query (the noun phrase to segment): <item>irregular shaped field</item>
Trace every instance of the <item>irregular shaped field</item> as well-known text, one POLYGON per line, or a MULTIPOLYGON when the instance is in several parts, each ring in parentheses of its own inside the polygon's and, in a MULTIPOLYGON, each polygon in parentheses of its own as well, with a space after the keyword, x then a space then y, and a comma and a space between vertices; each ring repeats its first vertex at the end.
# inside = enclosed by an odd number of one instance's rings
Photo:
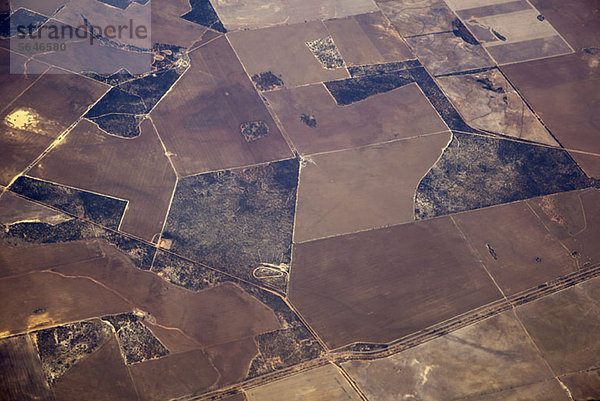
POLYGON ((443 77, 439 77, 437 81, 465 119, 472 127, 508 136, 546 144, 553 146, 559 146, 556 142, 510 84, 496 68, 486 71, 470 74, 443 77))
POLYGON ((452 137, 448 132, 429 136, 398 141, 386 144, 310 156, 301 170, 294 237, 294 242, 299 242, 389 225, 409 222, 414 220, 414 196, 418 183, 436 161, 452 137))
POLYGON ((415 216, 419 219, 427 218, 545 195, 587 187, 591 183, 579 167, 564 150, 481 136, 454 132, 452 141, 440 159, 419 184, 415 202, 415 216))
POLYGON ((150 241, 159 234, 164 222, 176 179, 175 173, 162 147, 161 142, 151 122, 147 120, 140 125, 141 136, 127 140, 107 135, 88 121, 80 122, 69 136, 52 150, 44 160, 30 171, 31 176, 127 200, 128 202, 119 229, 150 241))

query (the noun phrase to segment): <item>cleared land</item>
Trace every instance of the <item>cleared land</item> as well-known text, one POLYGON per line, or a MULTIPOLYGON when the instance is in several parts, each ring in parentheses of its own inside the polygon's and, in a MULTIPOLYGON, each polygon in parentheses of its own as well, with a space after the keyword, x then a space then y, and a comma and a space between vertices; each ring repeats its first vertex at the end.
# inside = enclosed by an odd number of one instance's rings
POLYGON ((21 222, 39 222, 52 225, 61 223, 72 219, 72 217, 64 214, 61 212, 50 208, 24 199, 7 190, 0 198, 0 224, 7 226, 21 222))
POLYGON ((441 77, 436 80, 468 124, 474 128, 488 131, 512 137, 538 142, 554 146, 559 146, 556 142, 510 84, 496 68, 487 71, 471 74, 441 77))
POLYGON ((427 68, 434 75, 454 73, 493 66, 493 63, 481 45, 468 41, 452 32, 412 37, 406 39, 419 59, 427 68))
MULTIPOLYGON (((421 400, 462 399, 485 399, 483 395, 490 394, 492 400, 504 399, 501 391, 550 380, 554 377, 512 312, 506 312, 476 324, 456 331, 443 337, 384 359, 372 361, 354 361, 342 364, 369 399, 385 401, 397 400, 398 395, 421 400)), ((562 390, 551 385, 544 399, 565 400, 556 395, 562 390)))
POLYGON ((28 62, 28 59, 18 54, 11 53, 7 50, 0 48, 0 84, 3 94, 0 100, 0 110, 4 109, 12 101, 37 80, 43 72, 50 67, 34 61, 28 62))
MULTIPOLYGON (((228 38, 249 75, 252 76, 270 71, 281 79, 286 87, 291 87, 330 80, 340 79, 350 77, 345 68, 325 69, 309 49, 305 43, 330 36, 327 27, 320 21, 313 22, 279 26, 270 28, 247 31, 240 31, 229 34, 228 38)), ((336 37, 333 42, 337 45, 336 37)))
MULTIPOLYGON (((600 100, 600 69, 596 67, 600 61, 600 54, 591 54, 581 50, 576 53, 564 56, 511 65, 502 67, 502 70, 542 119, 561 144, 567 148, 600 154, 600 139, 597 134, 600 123, 600 117, 597 111, 600 100)), ((572 156, 578 161, 579 154, 573 151, 572 156)))
POLYGON ((258 387, 246 390, 247 397, 249 401, 275 401, 284 399, 294 401, 306 401, 350 400, 357 401, 362 399, 350 385, 335 366, 329 364, 324 366, 258 387))
POLYGON ((600 399, 600 369, 594 369, 594 370, 567 375, 560 378, 563 383, 569 388, 575 400, 580 400, 600 399))
POLYGON ((333 98, 324 86, 319 84, 265 93, 264 95, 282 123, 285 130, 301 154, 305 154, 344 149, 397 139, 445 131, 446 126, 415 83, 345 106, 338 106, 333 98), (302 114, 313 116, 316 120, 316 126, 310 126, 301 119, 302 114))
POLYGON ((151 241, 161 230, 175 184, 176 177, 153 126, 148 119, 141 124, 141 136, 131 139, 125 139, 105 134, 94 124, 88 121, 81 121, 65 140, 49 153, 29 174, 34 177, 129 200, 120 228, 125 231, 151 241))
POLYGON ((560 33, 575 49, 583 48, 587 48, 598 44, 598 29, 600 29, 600 20, 599 7, 597 2, 593 0, 584 0, 573 3, 569 3, 558 0, 531 0, 531 2, 539 11, 560 33))
POLYGON ((121 298, 105 288, 85 278, 73 277, 64 277, 59 274, 48 272, 34 272, 26 275, 4 278, 0 282, 0 292, 6 297, 0 308, 0 335, 5 336, 30 330, 45 328, 66 322, 85 319, 99 315, 125 312, 130 309, 130 305, 121 298))
POLYGON ((517 313, 525 327, 540 350, 542 355, 558 375, 600 367, 598 356, 600 349, 600 338, 597 334, 600 329, 600 301, 597 295, 600 290, 600 279, 596 278, 561 292, 553 294, 518 308, 517 313))
POLYGON ((52 387, 55 401, 66 401, 75 399, 82 400, 96 401, 125 400, 136 400, 137 396, 130 377, 121 355, 116 339, 113 337, 93 353, 78 363, 60 378, 52 387))
POLYGON ((133 365, 129 368, 141 401, 159 401, 178 397, 208 389, 211 385, 215 384, 219 374, 212 365, 206 354, 201 349, 133 365))
POLYGON ((568 250, 553 236, 549 233, 542 223, 532 211, 525 201, 457 214, 453 218, 482 259, 485 265, 505 294, 510 295, 573 272, 578 269, 578 263, 568 250))
POLYGON ((401 35, 405 37, 409 36, 448 31, 452 29, 452 21, 456 18, 443 0, 381 0, 376 2, 379 7, 391 21, 401 35))
POLYGON ((385 63, 413 59, 414 56, 406 44, 387 18, 380 11, 343 18, 328 20, 324 23, 341 53, 346 65, 352 66, 385 63))
POLYGON ((190 11, 191 7, 189 1, 185 0, 174 0, 167 2, 159 2, 153 3, 151 11, 152 15, 152 40, 156 43, 168 43, 189 48, 197 41, 201 38, 207 38, 213 35, 213 31, 207 30, 207 28, 192 22, 183 19, 180 17, 190 11))
POLYGON ((171 90, 169 95, 156 108, 151 115, 160 136, 170 154, 170 158, 180 176, 283 159, 291 156, 291 152, 274 121, 263 104, 226 39, 222 36, 190 53, 191 66, 171 90), (264 121, 268 128, 267 136, 252 142, 245 141, 240 128, 243 123, 264 121))
POLYGON ((219 379, 217 383, 217 387, 241 381, 247 377, 252 362, 259 352, 256 344, 253 338, 247 338, 238 341, 221 344, 216 345, 206 349, 212 363, 220 374, 219 379))
POLYGON ((3 150, 3 156, 0 162, 0 184, 7 184, 19 173, 24 169, 38 156, 66 129, 75 121, 84 114, 88 107, 102 96, 107 87, 101 83, 75 75, 65 74, 45 74, 37 82, 0 113, 0 146, 3 150))
POLYGON ((452 137, 448 132, 429 136, 397 141, 391 143, 331 153, 311 155, 301 170, 294 237, 294 242, 299 242, 389 225, 414 221, 414 196, 418 183, 436 161, 452 137))
POLYGON ((290 24, 321 19, 326 19, 379 11, 372 0, 329 0, 321 1, 291 0, 284 3, 276 1, 266 2, 262 0, 236 0, 228 2, 217 2, 213 4, 225 27, 229 30, 234 30, 250 28, 252 29, 282 24, 286 23, 290 24))
POLYGON ((98 259, 103 257, 102 250, 96 241, 79 241, 55 244, 45 244, 25 245, 17 247, 11 247, 3 243, 1 247, 0 264, 0 277, 7 277, 34 271, 50 269, 60 265, 91 260, 98 259))
POLYGON ((572 255, 577 258, 579 266, 584 267, 600 262, 600 250, 598 246, 598 238, 600 238, 600 211, 598 207, 600 203, 600 190, 596 189, 587 189, 589 190, 568 192, 540 198, 532 199, 527 201, 551 233, 559 239, 570 250, 572 255))
POLYGON ((356 341, 386 343, 497 299, 500 295, 490 278, 471 253, 450 219, 442 218, 300 244, 295 246, 289 292, 290 299, 307 321, 330 347, 336 348, 356 341))
POLYGON ((0 392, 4 400, 9 401, 22 401, 25 394, 32 400, 47 401, 53 400, 52 394, 46 382, 39 358, 30 337, 26 335, 0 339, 0 384, 0 392))

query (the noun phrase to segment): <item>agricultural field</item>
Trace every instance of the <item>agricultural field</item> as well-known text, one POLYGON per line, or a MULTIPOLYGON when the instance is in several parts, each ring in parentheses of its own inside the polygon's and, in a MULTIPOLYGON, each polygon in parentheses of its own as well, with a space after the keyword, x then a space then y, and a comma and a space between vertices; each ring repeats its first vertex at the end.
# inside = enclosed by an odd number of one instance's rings
POLYGON ((166 0, 10 0, 0 2, 0 357, 0 399, 11 401, 43 400, 202 401, 336 400, 591 401, 600 399, 600 43, 600 5, 594 0, 166 0))

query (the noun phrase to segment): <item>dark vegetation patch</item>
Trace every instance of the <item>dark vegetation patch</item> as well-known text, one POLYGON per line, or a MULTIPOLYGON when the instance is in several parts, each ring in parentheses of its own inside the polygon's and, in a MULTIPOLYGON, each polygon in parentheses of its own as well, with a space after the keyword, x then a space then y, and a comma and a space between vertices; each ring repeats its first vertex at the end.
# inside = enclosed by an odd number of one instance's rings
POLYGON ((503 35, 496 31, 497 30, 492 29, 492 32, 498 39, 502 41, 506 41, 507 39, 503 35))
POLYGON ((85 117, 94 122, 102 129, 110 134, 127 138, 135 137, 140 135, 139 125, 143 119, 166 93, 183 73, 189 64, 189 59, 184 48, 180 47, 161 44, 155 44, 153 50, 153 56, 152 71, 135 77, 125 70, 121 70, 111 75, 102 75, 91 72, 86 75, 103 82, 114 85, 88 112, 85 117))
POLYGON ((319 357, 321 355, 322 349, 316 340, 297 340, 310 336, 309 332, 303 326, 297 326, 289 329, 275 331, 257 336, 256 341, 258 345, 259 353, 253 360, 249 369, 248 378, 255 377, 309 360, 319 357))
POLYGON ((157 358, 168 355, 169 351, 164 346, 140 320, 136 314, 130 313, 115 315, 105 316, 101 319, 108 322, 114 327, 120 348, 127 364, 137 363, 157 358))
POLYGON ((461 38, 465 42, 472 45, 480 45, 479 41, 475 38, 462 22, 459 18, 452 20, 453 33, 455 36, 461 38))
POLYGON ((209 0, 190 0, 190 3, 192 10, 180 17, 183 19, 215 30, 224 33, 228 32, 223 25, 209 0))
POLYGON ((283 87, 284 83, 280 76, 275 75, 270 71, 265 72, 258 74, 254 74, 251 78, 254 83, 259 90, 263 91, 267 91, 283 87))
POLYGON ((317 124, 317 121, 314 115, 308 115, 303 113, 300 117, 301 121, 302 121, 308 126, 312 128, 316 128, 317 124))
POLYGON ((309 49, 325 69, 336 69, 344 66, 344 61, 331 36, 321 38, 311 41, 305 43, 309 49))
POLYGON ((18 33, 18 27, 26 27, 25 31, 29 34, 29 28, 31 24, 32 32, 34 32, 46 22, 48 18, 42 15, 23 8, 19 8, 11 14, 0 23, 0 37, 8 38, 16 36, 18 33))
POLYGON ((152 266, 152 272, 154 272, 164 279, 172 283, 193 291, 198 291, 211 288, 218 284, 230 281, 238 282, 237 280, 216 271, 188 261, 178 256, 165 252, 159 250, 152 266))
POLYGON ((383 74, 406 70, 412 68, 421 67, 421 63, 417 60, 407 60, 407 61, 378 64, 355 66, 351 66, 347 68, 352 78, 367 76, 383 74))
POLYGON ((247 378, 251 378, 316 358, 322 355, 323 348, 281 298, 276 295, 246 284, 240 284, 243 289, 273 310, 283 328, 272 332, 256 336, 255 340, 258 345, 259 353, 252 361, 247 378))
POLYGON ((335 99, 338 105, 347 105, 362 100, 379 93, 387 92, 414 82, 410 72, 401 70, 384 73, 379 73, 341 80, 325 82, 327 88, 335 99))
POLYGON ((10 187, 11 191, 37 201, 47 204, 76 216, 87 219, 112 229, 118 229, 122 217, 127 205, 126 201, 100 195, 82 190, 75 189, 25 176, 21 176, 10 187))
MULTIPOLYGON (((181 179, 178 184, 168 218, 164 238, 173 240, 171 249, 181 255, 242 278, 257 281, 252 275, 253 269, 265 263, 289 267, 299 163, 295 158, 259 166, 209 173, 181 179)), ((282 285, 278 290, 286 291, 282 285)))
POLYGON ((246 142, 253 142, 267 135, 269 131, 268 125, 263 121, 248 121, 250 122, 245 122, 240 125, 240 131, 246 142))
POLYGON ((548 194, 584 188, 590 185, 590 181, 566 151, 500 139, 458 133, 454 133, 452 141, 438 161, 421 181, 416 191, 415 214, 417 219, 427 218, 525 199, 548 194))
POLYGON ((38 331, 31 334, 36 345, 42 364, 42 368, 49 384, 55 383, 65 372, 94 351, 111 338, 111 328, 106 324, 99 320, 89 320, 55 327, 38 331))
POLYGON ((475 80, 479 83, 480 83, 483 89, 497 93, 503 93, 505 92, 504 88, 500 85, 497 87, 495 87, 493 82, 487 77, 483 78, 482 78, 475 80))
POLYGON ((17 246, 23 243, 58 243, 69 242, 88 239, 102 239, 121 250, 124 254, 128 256, 134 265, 143 270, 149 270, 153 259, 156 248, 152 246, 115 232, 104 229, 94 224, 77 219, 73 219, 62 223, 54 225, 43 223, 20 223, 11 225, 0 231, 0 236, 8 245, 17 246))

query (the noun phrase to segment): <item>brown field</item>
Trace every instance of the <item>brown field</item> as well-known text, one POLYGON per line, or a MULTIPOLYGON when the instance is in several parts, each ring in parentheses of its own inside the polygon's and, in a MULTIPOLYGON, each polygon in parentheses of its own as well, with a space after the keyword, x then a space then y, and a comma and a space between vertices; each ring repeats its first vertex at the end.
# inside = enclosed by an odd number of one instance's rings
POLYGON ((241 166, 285 158, 291 156, 291 152, 275 123, 260 99, 226 39, 221 37, 193 51, 190 55, 192 66, 171 89, 170 95, 161 102, 152 113, 152 118, 158 129, 159 134, 171 154, 171 160, 180 175, 189 175, 214 170, 241 166), (240 131, 240 124, 250 121, 264 121, 270 129, 267 136, 253 142, 246 142, 240 131))
POLYGON ((76 75, 60 74, 52 74, 48 73, 40 78, 37 82, 0 113, 0 146, 3 150, 3 156, 0 162, 0 183, 7 184, 19 173, 24 169, 52 143, 54 139, 84 113, 90 105, 100 98, 107 89, 105 85, 76 75))
POLYGON ((219 374, 214 368, 204 352, 200 350, 171 355, 158 359, 135 364, 129 367, 141 401, 161 401, 205 390, 216 383, 219 374))
POLYGON ((214 32, 202 26, 180 18, 180 17, 192 9, 188 0, 174 0, 166 2, 157 2, 152 4, 152 41, 155 43, 167 43, 179 46, 183 46, 189 49, 192 44, 207 34, 210 35, 214 32))
MULTIPOLYGON (((76 37, 72 39, 65 39, 66 49, 64 50, 43 52, 33 54, 33 59, 62 68, 68 71, 79 73, 86 71, 93 71, 110 74, 124 68, 133 74, 146 72, 151 65, 152 55, 148 53, 134 52, 122 48, 110 46, 101 46, 95 45, 91 48, 88 40, 81 40, 76 37)), ((23 39, 23 42, 31 41, 32 43, 46 40, 55 43, 56 39, 49 38, 49 29, 42 32, 41 39, 23 39)), ((54 19, 50 19, 47 23, 56 26, 62 30, 65 24, 54 19)))
POLYGON ((220 17, 225 27, 231 31, 241 29, 251 29, 267 27, 280 24, 291 24, 320 19, 326 19, 378 11, 374 1, 370 0, 289 0, 285 2, 270 0, 243 0, 239 1, 219 1, 213 3, 215 10, 220 17))
POLYGON ((600 189, 588 189, 588 190, 568 192, 531 199, 527 201, 551 233, 565 245, 577 259, 580 266, 587 266, 600 262, 600 249, 597 244, 600 237, 600 210, 598 206, 600 202, 600 189))
POLYGON ((7 226, 20 222, 40 222, 52 225, 55 225, 72 219, 72 217, 50 208, 27 200, 20 197, 8 191, 3 193, 0 198, 0 224, 7 226))
POLYGON ((25 399, 44 401, 48 401, 53 400, 52 394, 46 382, 39 358, 29 335, 0 339, 0 393, 4 401, 21 401, 25 399))
POLYGON ((598 333, 600 329, 600 304, 597 299, 600 291, 600 279, 596 278, 560 292, 550 295, 518 308, 517 313, 529 333, 539 348, 542 355, 558 375, 600 367, 600 337, 598 333))
POLYGON ((290 138, 301 154, 305 154, 344 149, 397 139, 444 131, 447 127, 415 83, 384 93, 379 94, 346 106, 338 106, 324 85, 319 84, 270 92, 264 94, 277 115, 290 138), (299 117, 303 114, 312 115, 316 118, 317 126, 313 128, 305 124, 299 117))
POLYGON ((113 337, 97 350, 65 373, 53 386, 53 392, 56 401, 85 400, 93 401, 138 400, 131 378, 122 358, 117 339, 113 337))
MULTIPOLYGON (((341 79, 350 77, 346 68, 325 69, 311 52, 306 44, 306 42, 330 36, 327 27, 320 21, 313 22, 279 26, 270 28, 256 30, 232 32, 228 38, 245 68, 250 76, 270 71, 274 74, 281 77, 286 87, 293 87, 313 83, 319 83, 325 81, 341 79)), ((332 38, 337 45, 336 37, 332 38)))
POLYGON ((0 86, 2 89, 2 98, 0 98, 0 111, 2 111, 5 107, 39 78, 38 74, 42 73, 50 67, 32 60, 26 64, 27 60, 25 57, 15 53, 11 53, 7 50, 0 48, 0 86))
POLYGON ((324 21, 327 29, 333 38, 347 65, 363 65, 393 62, 416 58, 387 18, 380 12, 375 12, 347 17, 342 19, 335 19, 324 21))
POLYGON ((386 343, 500 298, 500 294, 483 268, 473 255, 449 218, 439 218, 382 229, 309 242, 295 246, 289 289, 289 298, 313 328, 332 349, 357 341, 386 343))
POLYGON ((64 243, 27 245, 21 245, 17 247, 11 246, 4 243, 0 244, 0 277, 6 277, 34 271, 50 269, 61 265, 97 259, 101 258, 103 255, 102 251, 96 241, 77 241, 64 243))
POLYGON ((532 384, 528 384, 493 393, 483 395, 479 395, 475 398, 468 398, 468 400, 487 401, 496 401, 500 400, 505 401, 571 401, 571 400, 565 391, 555 379, 549 379, 545 381, 532 384))
POLYGON ((531 0, 531 2, 537 9, 560 33, 571 45, 573 48, 578 49, 596 45, 598 41, 598 29, 600 29, 600 15, 597 1, 593 0, 583 0, 575 2, 566 2, 559 0, 531 0))
MULTIPOLYGON (((442 337, 386 358, 372 361, 356 361, 348 362, 342 365, 369 399, 381 401, 397 400, 399 395, 404 395, 405 399, 432 400, 482 400, 481 395, 499 392, 531 384, 551 380, 553 375, 539 355, 535 347, 513 314, 509 311, 464 328, 442 337)), ((502 397, 491 396, 490 400, 511 399, 502 397)), ((565 398, 553 398, 561 401, 565 398)), ((533 398, 524 398, 529 401, 533 398)))
POLYGON ((28 274, 0 279, 0 292, 3 296, 3 301, 0 307, 0 336, 5 336, 26 331, 45 328, 68 322, 80 320, 102 315, 126 312, 131 310, 131 305, 113 293, 99 285, 85 278, 72 277, 66 278, 51 272, 33 272, 28 274))
POLYGON ((348 400, 359 401, 361 398, 342 375, 335 366, 329 364, 254 388, 246 390, 247 397, 249 401, 276 401, 280 400, 301 401, 325 401, 334 400, 338 401, 348 400))
POLYGON ((227 283, 199 292, 192 292, 169 283, 152 273, 136 269, 127 258, 114 247, 102 244, 102 248, 108 259, 103 262, 74 264, 54 269, 64 274, 90 277, 123 296, 131 304, 130 309, 136 307, 151 314, 159 325, 181 330, 189 339, 205 346, 227 342, 256 335, 268 331, 281 328, 274 312, 232 283, 227 283), (99 265, 104 267, 98 270, 99 265))
POLYGON ((200 344, 192 338, 186 337, 185 333, 183 333, 176 328, 163 327, 148 321, 148 320, 141 321, 163 345, 168 349, 171 354, 182 353, 201 348, 200 344))
POLYGON ((436 161, 451 138, 450 132, 399 141, 391 143, 331 153, 313 155, 301 171, 297 205, 294 241, 300 242, 372 228, 414 221, 414 196, 417 185, 421 179, 436 161))
POLYGON ((212 363, 220 374, 219 380, 217 386, 222 386, 240 381, 247 377, 250 365, 254 357, 256 357, 259 351, 253 338, 248 338, 234 342, 216 345, 206 349, 212 363))
POLYGON ((596 155, 589 155, 576 152, 569 152, 573 158, 579 165, 589 177, 600 179, 600 154, 596 155))
POLYGON ((150 241, 161 231, 175 184, 176 177, 152 124, 148 119, 141 124, 141 135, 132 139, 124 139, 104 134, 94 123, 84 120, 77 125, 72 132, 35 167, 29 172, 31 176, 128 200, 129 204, 122 221, 120 229, 150 241))
POLYGON ((520 202, 457 214, 453 218, 467 238, 473 248, 478 252, 487 268, 505 294, 510 295, 575 271, 578 267, 576 261, 569 252, 556 238, 551 235, 525 202, 520 202))
POLYGON ((581 50, 574 54, 502 67, 503 71, 541 118, 562 145, 569 149, 600 153, 600 139, 597 134, 600 123, 600 116, 597 112, 600 101, 600 69, 596 67, 600 61, 600 54, 587 54, 581 50))
POLYGON ((561 381, 569 388, 575 400, 595 400, 600 399, 600 369, 589 371, 581 372, 561 377, 561 381))

